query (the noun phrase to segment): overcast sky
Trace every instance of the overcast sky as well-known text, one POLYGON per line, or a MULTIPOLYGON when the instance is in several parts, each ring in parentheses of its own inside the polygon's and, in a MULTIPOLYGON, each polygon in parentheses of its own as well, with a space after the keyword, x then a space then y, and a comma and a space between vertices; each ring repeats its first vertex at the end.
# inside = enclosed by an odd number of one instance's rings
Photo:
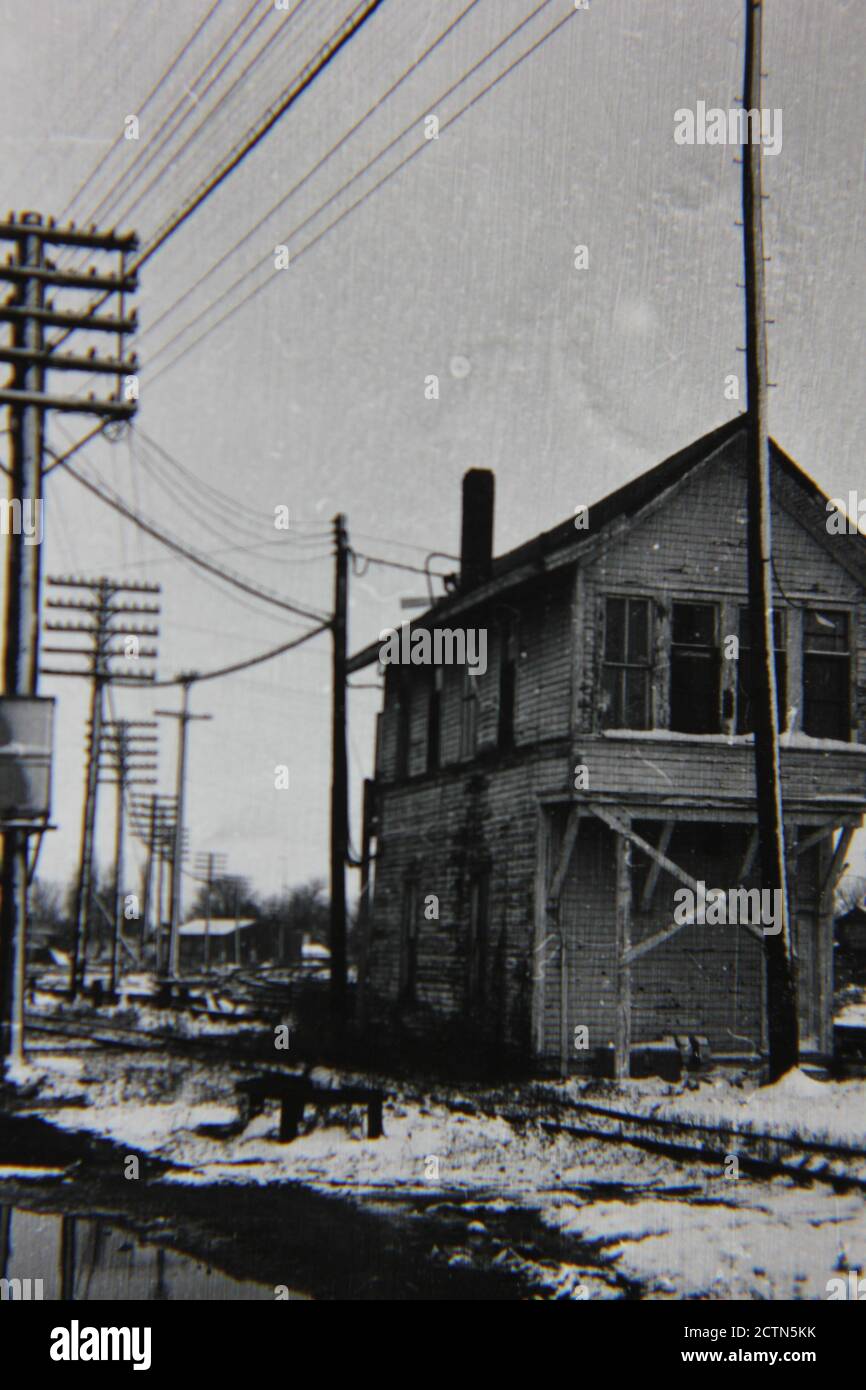
MULTIPOLYGON (((359 552, 422 566, 427 552, 457 549, 460 475, 472 464, 496 469, 498 553, 573 513, 730 417, 724 378, 743 369, 739 169, 726 146, 679 146, 672 137, 678 107, 733 106, 741 87, 743 0, 591 0, 587 10, 554 0, 447 98, 443 98, 540 0, 477 0, 450 36, 240 248, 232 250, 431 45, 470 0, 388 0, 236 173, 144 267, 138 296, 142 399, 131 441, 90 445, 81 464, 167 530, 263 586, 318 611, 331 603, 331 562, 324 533, 341 510, 359 552), (565 15, 570 19, 450 127, 447 120, 565 15), (305 252, 296 254, 414 148, 416 156, 305 252), (154 453, 153 441, 241 509, 202 491, 154 453), (407 134, 343 194, 337 191, 407 126, 407 134), (275 505, 288 504, 294 524, 287 536, 272 525, 275 505), (187 288, 225 254, 225 264, 179 304, 187 288), (274 245, 288 244, 290 268, 274 269, 274 245), (425 140, 425 115, 440 118, 439 140, 425 140), (425 377, 439 376, 440 399, 425 400, 425 377), (574 269, 575 245, 588 246, 589 268, 574 269), (216 321, 258 285, 263 288, 221 324, 216 321)), ((152 235, 270 104, 353 7, 349 0, 307 0, 287 15, 267 1, 224 0, 150 103, 147 98, 211 6, 204 0, 0 0, 0 126, 4 208, 61 214, 99 160, 105 163, 73 205, 72 216, 152 235), (226 38, 236 47, 260 18, 261 25, 209 92, 197 75, 226 38), (197 132, 166 175, 154 151, 164 118, 180 125, 168 152, 197 132), (211 108, 266 41, 271 41, 232 97, 211 108), (135 162, 138 181, 120 185, 94 220, 99 202, 135 162), (140 140, 120 140, 127 115, 139 114, 140 140)), ((771 429, 778 442, 834 496, 864 485, 864 173, 866 6, 853 0, 766 0, 764 105, 783 111, 783 149, 765 160, 771 375, 771 429)), ((215 849, 267 891, 326 872, 330 645, 323 637, 267 666, 195 689, 192 708, 215 717, 191 728, 189 822, 193 850, 215 849), (290 790, 274 790, 274 765, 290 767, 290 790)), ((277 644, 310 625, 200 575, 57 471, 49 480, 43 569, 160 581, 164 587, 159 676, 216 667, 277 644)), ((53 833, 43 846, 42 873, 66 879, 78 856, 86 688, 79 681, 44 680, 44 691, 59 696, 53 833)), ((400 597, 424 594, 424 577, 373 565, 351 582, 350 641, 355 650, 400 619, 400 597)), ((371 770, 375 690, 351 695, 350 755, 356 841, 360 779, 371 770)), ((175 692, 118 693, 115 710, 139 718, 177 703, 175 692)), ((160 750, 162 790, 173 789, 175 721, 165 721, 160 750)), ((66 417, 48 433, 58 451, 89 427, 84 417, 66 417)), ((107 863, 112 823, 106 796, 100 818, 100 858, 107 863)))

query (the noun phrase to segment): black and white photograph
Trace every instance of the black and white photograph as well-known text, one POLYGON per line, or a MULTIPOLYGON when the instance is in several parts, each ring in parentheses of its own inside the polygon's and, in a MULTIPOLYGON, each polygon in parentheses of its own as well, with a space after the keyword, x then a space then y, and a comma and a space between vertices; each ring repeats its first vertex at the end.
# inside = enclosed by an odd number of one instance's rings
POLYGON ((798 1364, 828 1371, 854 1338, 852 1317, 816 1305, 866 1300, 866 206, 866 8, 856 0, 0 0, 0 573, 0 1304, 4 1341, 53 1379, 105 1362, 153 1374, 278 1365, 304 1302, 569 1302, 595 1306, 627 1365, 798 1364))

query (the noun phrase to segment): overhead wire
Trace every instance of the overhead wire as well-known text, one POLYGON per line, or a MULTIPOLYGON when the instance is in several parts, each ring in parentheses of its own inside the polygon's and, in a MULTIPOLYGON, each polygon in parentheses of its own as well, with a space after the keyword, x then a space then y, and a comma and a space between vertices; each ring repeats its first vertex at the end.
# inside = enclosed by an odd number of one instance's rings
POLYGON ((250 240, 286 203, 300 191, 372 116, 444 42, 481 0, 470 0, 469 4, 439 35, 428 47, 368 109, 286 193, 282 195, 254 225, 225 252, 155 319, 149 323, 146 330, 137 337, 139 341, 154 331, 163 320, 176 312, 187 299, 250 240))
POLYGON ((88 478, 76 468, 67 463, 66 472, 78 481, 82 486, 168 548, 184 556, 200 568, 213 574, 219 579, 269 604, 315 621, 323 621, 326 615, 303 606, 254 584, 240 576, 211 564, 206 557, 186 546, 166 531, 134 511, 101 480, 97 482, 88 478))
MULTIPOLYGON (((425 140, 423 144, 413 149, 358 198, 348 206, 290 257, 293 265, 346 218, 418 156, 430 142, 425 140)), ((440 133, 456 122, 532 55, 572 18, 576 11, 569 11, 455 113, 439 125, 440 133)), ((149 366, 145 369, 150 385, 173 367, 191 351, 261 293, 272 281, 270 276, 250 290, 243 298, 229 308, 212 324, 188 343, 170 360, 151 374, 149 366)), ((159 347, 149 360, 151 364, 185 335, 193 325, 204 317, 260 267, 256 266, 239 277, 217 300, 159 347)), ((433 104, 439 104, 553 1, 543 0, 537 7, 445 93, 433 104)), ((354 181, 370 168, 413 127, 419 123, 416 119, 318 209, 298 226, 305 226, 354 181)), ((296 227, 289 237, 297 233, 296 227)))
MULTIPOLYGON (((214 0, 210 8, 196 26, 192 33, 165 69, 139 108, 139 116, 143 115, 158 96, 166 82, 170 79, 217 11, 220 0, 214 0)), ((104 170, 107 163, 117 149, 124 143, 125 137, 123 133, 119 133, 106 155, 98 161, 58 215, 58 221, 62 223, 69 215, 73 207, 100 172, 104 170)))
MULTIPOLYGON (((153 176, 150 180, 137 194, 133 202, 123 208, 118 214, 118 218, 128 222, 133 213, 165 175, 168 169, 176 167, 180 159, 206 127, 210 138, 214 136, 214 121, 217 114, 254 70, 270 52, 272 45, 284 38, 289 31, 288 23, 308 0, 299 0, 294 9, 265 40, 259 49, 217 100, 213 107, 203 115, 202 120, 193 129, 179 147, 172 152, 166 165, 153 176)), ((257 31, 257 25, 244 43, 257 31)), ((266 10, 261 19, 269 17, 266 10)), ((240 48, 231 61, 241 52, 240 48)), ((220 72, 212 81, 217 81, 220 72)))
MULTIPOLYGON (((190 101, 190 94, 203 79, 240 32, 254 11, 258 8, 259 0, 251 0, 250 5, 214 53, 200 70, 184 94, 175 103, 171 110, 162 120, 148 141, 147 148, 141 150, 127 168, 118 175, 114 182, 89 214, 89 220, 96 220, 111 203, 125 183, 135 181, 160 153, 167 142, 191 116, 196 104, 195 100, 190 101), (166 139, 162 138, 169 124, 180 111, 181 119, 166 139)), ((267 12, 263 12, 250 34, 254 33, 267 16, 267 12)), ((125 197, 128 191, 127 187, 120 196, 125 197)))

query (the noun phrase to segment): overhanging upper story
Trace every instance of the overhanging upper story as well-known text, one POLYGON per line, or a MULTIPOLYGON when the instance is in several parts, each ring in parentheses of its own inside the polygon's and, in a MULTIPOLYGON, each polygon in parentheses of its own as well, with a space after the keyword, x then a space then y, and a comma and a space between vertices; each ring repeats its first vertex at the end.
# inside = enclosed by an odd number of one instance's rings
MULTIPOLYGON (((385 668, 385 700, 378 733, 377 779, 385 784, 428 778, 540 756, 561 762, 561 793, 573 791, 573 768, 586 766, 592 796, 648 806, 683 806, 710 817, 721 807, 749 816, 753 789, 749 660, 751 635, 747 609, 745 429, 740 417, 560 525, 497 560, 489 556, 492 516, 464 511, 464 571, 458 587, 411 625, 410 631, 483 630, 486 635, 486 670, 473 675, 466 665, 388 664, 385 668)), ((855 821, 866 807, 866 539, 828 524, 828 498, 776 445, 772 446, 774 626, 785 800, 801 821, 855 821)), ((352 671, 379 660, 379 641, 350 660, 352 671)))

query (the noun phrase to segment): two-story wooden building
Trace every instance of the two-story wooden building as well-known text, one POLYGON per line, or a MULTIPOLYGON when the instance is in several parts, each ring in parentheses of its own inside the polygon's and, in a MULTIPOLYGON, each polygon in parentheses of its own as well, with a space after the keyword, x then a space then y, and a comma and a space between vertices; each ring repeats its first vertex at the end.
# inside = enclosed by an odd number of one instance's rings
MULTIPOLYGON (((741 416, 576 515, 498 559, 492 557, 493 475, 472 469, 464 481, 462 568, 451 591, 411 625, 413 630, 485 630, 488 660, 483 675, 458 665, 387 664, 373 780, 366 787, 364 845, 369 874, 361 981, 365 1014, 378 1027, 393 1023, 444 1044, 483 1042, 542 1070, 585 1071, 613 1053, 618 1074, 626 1074, 632 1048, 668 1036, 707 1037, 714 1056, 758 1058, 767 1048, 761 920, 708 924, 675 916, 675 893, 685 885, 732 891, 755 887, 757 847, 747 607, 745 432, 741 416)), ((797 961, 802 1051, 826 1054, 832 1039, 832 896, 850 840, 866 808, 866 540, 828 527, 828 498, 776 445, 772 446, 774 613, 790 906, 797 961)), ((381 641, 350 659, 352 671, 379 660, 381 641)))

